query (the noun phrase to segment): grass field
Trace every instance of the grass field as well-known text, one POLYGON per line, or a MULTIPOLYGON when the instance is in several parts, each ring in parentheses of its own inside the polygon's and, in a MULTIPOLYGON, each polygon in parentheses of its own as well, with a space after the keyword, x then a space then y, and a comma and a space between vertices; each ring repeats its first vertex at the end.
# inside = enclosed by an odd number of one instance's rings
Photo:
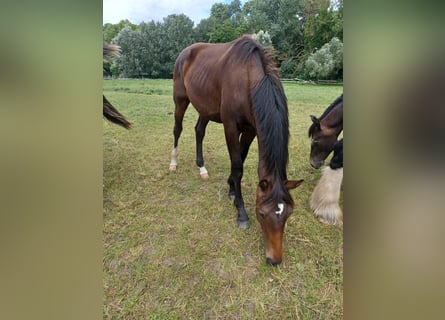
POLYGON ((296 203, 293 215, 287 221, 284 239, 284 262, 278 267, 266 266, 260 227, 255 217, 255 193, 257 181, 257 145, 253 143, 245 164, 243 182, 243 195, 252 226, 247 230, 238 229, 236 223, 236 210, 227 197, 228 188, 227 181, 230 165, 222 124, 209 123, 203 145, 205 162, 211 179, 202 181, 195 163, 195 148, 194 127, 198 115, 190 105, 184 120, 184 129, 179 142, 178 170, 169 173, 170 154, 173 146, 174 109, 171 80, 105 80, 103 93, 134 125, 129 131, 103 120, 103 171, 104 249, 103 266, 104 302, 103 319, 341 319, 343 315, 343 228, 322 225, 313 216, 309 208, 309 198, 322 172, 308 165, 310 142, 307 136, 311 113, 318 116, 343 90, 342 86, 320 86, 283 83, 288 98, 291 136, 289 150, 290 156, 288 170, 288 179, 304 179, 305 183, 291 192, 296 203))

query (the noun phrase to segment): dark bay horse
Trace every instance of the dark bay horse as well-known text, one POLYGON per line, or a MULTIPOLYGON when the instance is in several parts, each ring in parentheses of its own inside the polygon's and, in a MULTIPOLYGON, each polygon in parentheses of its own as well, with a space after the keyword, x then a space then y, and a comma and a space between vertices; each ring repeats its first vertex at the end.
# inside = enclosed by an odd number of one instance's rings
POLYGON ((312 121, 308 134, 311 139, 310 164, 316 169, 321 167, 327 157, 333 150, 334 146, 337 142, 338 137, 343 129, 343 94, 335 100, 323 113, 319 118, 312 115, 310 116, 312 121))
POLYGON ((330 153, 333 152, 333 156, 328 166, 323 169, 322 175, 315 188, 311 196, 310 202, 310 206, 316 217, 322 222, 327 224, 342 225, 342 211, 339 205, 340 193, 343 176, 343 139, 337 141, 339 135, 343 128, 343 94, 333 102, 325 111, 319 119, 311 115, 312 123, 309 129, 309 135, 311 138, 310 164, 315 168, 319 168, 330 153))
POLYGON ((271 51, 257 43, 249 36, 244 36, 228 43, 216 44, 196 43, 184 49, 177 58, 174 70, 174 96, 175 107, 174 144, 170 166, 170 170, 176 170, 178 152, 177 147, 182 128, 183 117, 190 101, 199 113, 198 121, 195 127, 196 139, 197 164, 203 177, 208 178, 202 154, 202 143, 208 121, 223 123, 226 141, 231 161, 231 171, 228 180, 230 197, 238 211, 237 222, 240 229, 248 228, 248 218, 245 208, 241 190, 241 181, 243 174, 243 164, 253 140, 258 135, 259 157, 258 172, 259 180, 256 193, 256 216, 263 230, 267 263, 274 265, 281 264, 283 252, 283 235, 285 223, 293 210, 294 203, 289 190, 297 187, 304 180, 288 181, 286 171, 288 160, 288 141, 289 137, 287 101, 273 59, 271 51))
MULTIPOLYGON (((123 127, 127 129, 131 129, 131 123, 108 101, 103 94, 103 115, 107 120, 123 127)), ((104 43, 103 46, 103 60, 110 61, 116 58, 120 55, 120 46, 104 43)))

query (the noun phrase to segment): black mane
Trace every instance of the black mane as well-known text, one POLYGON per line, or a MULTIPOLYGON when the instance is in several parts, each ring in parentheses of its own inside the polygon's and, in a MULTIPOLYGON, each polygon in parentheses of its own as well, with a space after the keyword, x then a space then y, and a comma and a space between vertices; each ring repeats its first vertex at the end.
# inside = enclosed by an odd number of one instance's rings
POLYGON ((278 71, 275 65, 273 54, 271 50, 260 45, 249 36, 245 36, 234 43, 233 50, 237 49, 242 54, 238 55, 244 62, 251 54, 258 54, 262 62, 265 75, 256 86, 252 94, 252 100, 253 108, 257 124, 257 135, 262 147, 263 152, 260 156, 264 159, 267 173, 271 175, 274 183, 272 192, 267 200, 277 199, 281 199, 289 204, 293 204, 293 200, 282 182, 287 180, 286 170, 289 156, 288 152, 289 132, 288 107, 286 97, 278 75, 278 71))
MULTIPOLYGON (((330 104, 319 118, 318 119, 317 117, 318 121, 322 121, 329 113, 341 103, 343 103, 343 94, 337 98, 334 102, 330 104)), ((310 137, 317 131, 315 130, 320 130, 320 126, 319 123, 312 123, 308 131, 308 136, 310 137)), ((341 121, 343 121, 343 118, 341 118, 341 121)), ((336 127, 339 124, 335 124, 336 127)))
POLYGON ((337 98, 323 113, 319 118, 319 120, 323 120, 337 105, 343 102, 343 94, 337 98))

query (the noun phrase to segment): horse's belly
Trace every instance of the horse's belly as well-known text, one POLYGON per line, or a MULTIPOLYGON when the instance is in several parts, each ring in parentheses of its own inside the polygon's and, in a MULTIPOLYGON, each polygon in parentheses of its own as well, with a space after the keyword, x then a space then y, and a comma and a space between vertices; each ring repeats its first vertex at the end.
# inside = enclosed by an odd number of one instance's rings
POLYGON ((213 114, 208 116, 208 119, 214 122, 221 123, 222 123, 222 122, 221 118, 220 113, 216 113, 218 114, 213 114))
POLYGON ((219 123, 222 123, 221 116, 220 112, 218 111, 213 112, 207 109, 203 109, 195 106, 192 101, 192 103, 199 114, 202 118, 205 118, 211 121, 219 123))
MULTIPOLYGON (((202 117, 211 117, 216 119, 220 119, 220 99, 210 95, 202 94, 196 95, 198 94, 188 94, 190 101, 194 107, 199 113, 202 117)), ((212 119, 211 119, 213 121, 217 121, 212 119)))

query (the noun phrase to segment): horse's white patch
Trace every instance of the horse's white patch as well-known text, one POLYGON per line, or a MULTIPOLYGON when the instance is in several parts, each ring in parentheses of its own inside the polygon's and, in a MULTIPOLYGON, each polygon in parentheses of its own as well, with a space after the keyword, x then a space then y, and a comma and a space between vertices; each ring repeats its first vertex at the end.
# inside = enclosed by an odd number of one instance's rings
POLYGON ((280 210, 274 212, 276 213, 274 214, 281 215, 284 209, 284 203, 278 203, 278 209, 280 210))
POLYGON ((177 163, 177 159, 178 153, 177 148, 174 148, 171 153, 171 158, 170 167, 174 166, 176 170, 177 163))
POLYGON ((326 224, 338 225, 342 225, 342 211, 339 205, 340 194, 343 175, 343 168, 333 170, 328 165, 322 170, 322 175, 311 196, 310 202, 310 206, 316 217, 322 222, 326 224))
POLYGON ((199 168, 200 174, 200 175, 207 174, 208 174, 208 172, 204 166, 199 168))
POLYGON ((207 171, 205 167, 204 166, 199 168, 200 172, 200 174, 201 178, 205 180, 210 178, 209 177, 209 176, 207 171))

